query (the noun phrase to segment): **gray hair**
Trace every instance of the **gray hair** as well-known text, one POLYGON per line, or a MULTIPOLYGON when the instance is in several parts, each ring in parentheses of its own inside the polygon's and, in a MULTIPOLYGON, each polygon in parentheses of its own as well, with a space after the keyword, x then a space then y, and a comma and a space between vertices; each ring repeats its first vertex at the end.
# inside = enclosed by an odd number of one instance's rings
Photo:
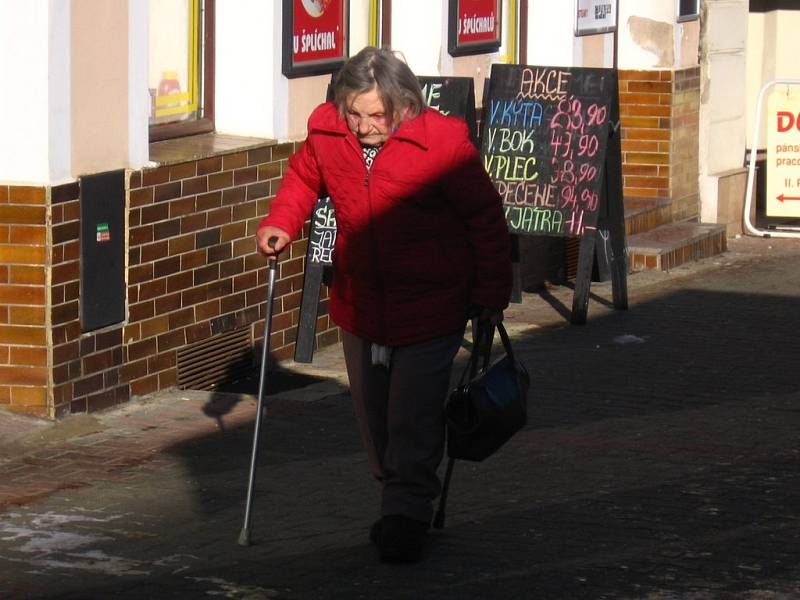
POLYGON ((347 109, 347 99, 354 94, 358 95, 376 88, 388 115, 394 116, 407 108, 409 117, 418 116, 424 109, 426 105, 418 80, 406 63, 388 48, 379 48, 366 46, 344 64, 334 80, 334 100, 341 115, 345 116, 347 109))

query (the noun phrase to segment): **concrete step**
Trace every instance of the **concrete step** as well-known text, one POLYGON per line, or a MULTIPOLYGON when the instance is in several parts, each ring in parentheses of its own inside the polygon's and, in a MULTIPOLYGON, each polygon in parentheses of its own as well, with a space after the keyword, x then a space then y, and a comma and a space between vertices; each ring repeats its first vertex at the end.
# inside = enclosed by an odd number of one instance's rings
POLYGON ((670 200, 665 198, 639 197, 629 197, 624 197, 624 216, 626 236, 630 236, 654 229, 672 221, 670 200))
POLYGON ((628 265, 632 271, 645 270, 661 270, 666 271, 686 263, 717 255, 725 251, 727 247, 726 225, 722 224, 708 224, 692 222, 677 222, 659 226, 653 229, 627 236, 628 265))

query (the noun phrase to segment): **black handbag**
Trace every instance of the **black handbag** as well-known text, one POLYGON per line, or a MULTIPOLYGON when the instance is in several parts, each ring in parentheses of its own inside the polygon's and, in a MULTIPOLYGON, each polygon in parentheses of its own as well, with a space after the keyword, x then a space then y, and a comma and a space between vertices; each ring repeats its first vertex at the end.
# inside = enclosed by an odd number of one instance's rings
POLYGON ((527 395, 529 387, 529 377, 526 369, 515 357, 504 325, 498 324, 497 328, 506 354, 489 366, 493 333, 493 327, 482 327, 477 339, 478 349, 473 351, 460 383, 451 393, 445 407, 448 456, 455 459, 481 461, 488 457, 496 451, 527 423, 527 395), (463 381, 469 373, 469 381, 463 381))
POLYGON ((479 323, 471 356, 459 383, 451 393, 445 406, 447 437, 448 464, 439 507, 434 523, 435 528, 443 527, 447 494, 455 460, 482 461, 493 454, 527 423, 527 397, 530 381, 526 368, 515 357, 506 331, 502 323, 496 326, 501 339, 505 354, 490 365, 491 346, 494 334, 494 326, 487 326, 479 323))

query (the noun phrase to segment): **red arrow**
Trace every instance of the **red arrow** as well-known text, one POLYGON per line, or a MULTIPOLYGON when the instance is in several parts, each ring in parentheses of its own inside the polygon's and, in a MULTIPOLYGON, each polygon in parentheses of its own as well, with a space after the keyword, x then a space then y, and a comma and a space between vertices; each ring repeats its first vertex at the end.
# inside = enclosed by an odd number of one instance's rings
POLYGON ((776 197, 779 201, 783 203, 786 200, 800 200, 800 197, 787 196, 782 193, 782 194, 776 197))

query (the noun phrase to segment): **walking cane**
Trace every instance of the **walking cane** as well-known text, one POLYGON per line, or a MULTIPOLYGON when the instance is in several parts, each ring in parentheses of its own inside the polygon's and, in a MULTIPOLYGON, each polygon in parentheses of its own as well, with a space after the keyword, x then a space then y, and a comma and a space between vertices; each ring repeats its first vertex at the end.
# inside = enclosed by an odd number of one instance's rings
MULTIPOLYGON (((251 456, 247 495, 243 528, 239 534, 238 545, 245 546, 250 546, 250 532, 251 512, 254 489, 262 415, 264 411, 265 398, 265 389, 273 311, 274 288, 277 266, 277 255, 269 257, 269 272, 267 302, 264 337, 258 391, 258 402, 251 456)), ((268 245, 273 249, 278 239, 274 236, 269 238, 268 245)))

